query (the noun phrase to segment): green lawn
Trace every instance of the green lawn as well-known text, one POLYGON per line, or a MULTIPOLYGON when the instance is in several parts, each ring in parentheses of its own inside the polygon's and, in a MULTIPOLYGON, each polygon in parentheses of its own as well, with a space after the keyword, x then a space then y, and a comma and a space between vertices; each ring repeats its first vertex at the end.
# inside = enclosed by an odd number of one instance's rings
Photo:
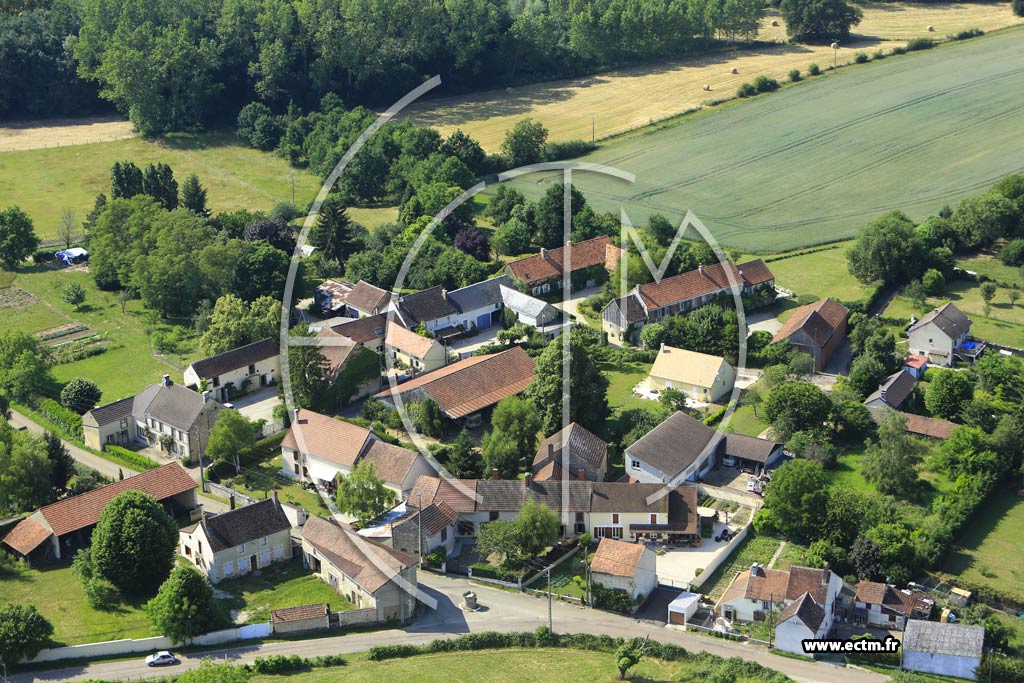
POLYGON ((740 546, 734 550, 732 556, 717 569, 709 580, 704 583, 701 589, 702 593, 708 596, 711 600, 716 601, 721 597, 732 581, 736 573, 750 568, 751 564, 755 562, 767 565, 781 543, 780 539, 769 536, 760 536, 751 530, 740 546))
POLYGON ((274 436, 261 440, 250 454, 242 460, 243 472, 236 475, 233 466, 223 463, 216 465, 217 470, 224 479, 224 483, 234 489, 258 499, 264 499, 270 496, 272 490, 276 489, 281 501, 293 504, 303 508, 314 514, 325 514, 329 512, 318 494, 305 489, 299 484, 286 479, 281 473, 282 466, 280 444, 286 432, 282 432, 274 436))
MULTIPOLYGON (((618 677, 612 653, 565 650, 528 649, 523 650, 474 651, 438 654, 426 654, 408 658, 374 662, 361 658, 352 658, 342 670, 324 669, 287 676, 288 683, 333 683, 342 679, 348 683, 467 683, 482 681, 493 683, 532 683, 539 680, 548 683, 575 683, 579 681, 616 681, 618 677)), ((665 662, 644 658, 631 673, 634 681, 661 681, 694 680, 686 673, 695 674, 698 664, 686 662, 665 662)), ((283 680, 282 676, 254 676, 251 683, 274 683, 283 680)), ((749 678, 736 678, 737 683, 745 683, 749 678)))
POLYGON ((283 158, 243 146, 231 135, 223 133, 174 134, 159 142, 136 139, 44 149, 0 153, 0 207, 18 203, 31 217, 41 238, 55 237, 61 213, 66 207, 72 209, 80 223, 92 207, 96 195, 101 192, 109 195, 109 176, 112 165, 118 161, 132 161, 141 168, 150 163, 164 162, 170 165, 180 186, 190 173, 196 173, 208 191, 208 206, 217 212, 237 209, 268 210, 279 201, 290 201, 294 175, 296 204, 303 206, 314 197, 321 184, 318 178, 303 170, 291 169, 283 158))
MULTIPOLYGON (((1020 348, 1024 348, 1024 301, 1020 301, 1015 305, 1011 305, 1008 298, 1008 289, 998 288, 987 317, 978 283, 958 280, 947 284, 944 293, 940 296, 927 298, 925 311, 916 309, 910 300, 902 296, 897 296, 887 308, 884 315, 909 320, 911 315, 918 317, 935 307, 951 302, 972 319, 971 335, 993 342, 1020 348)), ((1015 282, 1021 282, 1019 274, 1015 282)))
MULTIPOLYGON (((742 434, 753 436, 757 436, 766 429, 769 425, 754 415, 754 407, 749 405, 740 405, 732 415, 726 430, 742 434)), ((763 409, 759 409, 759 414, 763 415, 763 409)))
MULTIPOLYGON (((103 392, 103 404, 138 392, 167 373, 177 380, 181 379, 181 369, 185 364, 185 356, 192 352, 194 340, 181 345, 183 354, 163 360, 154 355, 147 331, 164 327, 163 323, 153 322, 138 300, 129 301, 123 314, 114 294, 98 290, 89 274, 83 270, 57 269, 44 266, 25 266, 17 270, 13 279, 13 286, 31 294, 39 301, 23 307, 2 309, 5 329, 15 329, 33 333, 71 322, 79 322, 106 336, 111 348, 104 353, 71 363, 54 366, 53 373, 58 381, 65 382, 77 376, 86 376, 96 382, 103 392), (78 282, 86 291, 86 302, 76 311, 72 306, 61 301, 60 288, 71 282, 78 282)), ((0 298, 14 290, 0 289, 0 298)))
POLYGON ((44 565, 38 569, 29 569, 19 565, 15 576, 0 575, 0 604, 32 604, 54 625, 53 641, 60 645, 72 645, 125 638, 140 638, 154 635, 148 619, 141 608, 143 601, 121 604, 108 611, 92 609, 86 601, 79 581, 72 573, 69 562, 44 565))
POLYGON ((650 366, 641 363, 629 362, 620 364, 600 363, 599 368, 609 380, 608 397, 609 405, 613 411, 620 411, 625 409, 638 408, 645 410, 651 410, 657 408, 657 402, 642 398, 632 393, 632 388, 638 383, 647 377, 650 366))
POLYGON ((791 290, 796 296, 807 295, 822 298, 830 296, 845 301, 861 300, 870 294, 871 288, 860 283, 848 272, 846 252, 850 243, 841 243, 830 249, 773 261, 767 264, 774 275, 779 286, 791 290))
POLYGON ((970 258, 962 259, 956 263, 958 267, 984 275, 999 282, 1023 285, 1024 281, 1019 267, 1006 265, 989 253, 985 253, 970 258))
POLYGON ((1024 602, 1024 536, 1021 532, 1024 527, 1024 500, 1010 492, 1002 492, 979 510, 949 553, 943 566, 943 572, 953 577, 959 577, 973 584, 988 586, 1014 595, 1017 601, 1024 602))
MULTIPOLYGON (((699 216, 720 243, 755 252, 776 252, 853 236, 859 226, 887 211, 898 208, 917 220, 966 196, 979 194, 1003 176, 1020 169, 1021 147, 1016 112, 1024 85, 1024 73, 1016 67, 1024 60, 1024 31, 1010 30, 840 72, 771 94, 715 108, 610 142, 581 160, 613 166, 637 174, 635 184, 597 172, 575 172, 573 179, 596 211, 626 211, 634 224, 644 224, 649 213, 658 212, 677 222, 689 209, 699 216)), ((517 188, 536 199, 560 174, 526 176, 514 182, 517 188)))
POLYGON ((291 560, 260 571, 258 576, 253 574, 217 584, 216 590, 231 594, 230 598, 222 598, 221 603, 227 610, 237 610, 244 613, 246 623, 266 622, 269 618, 271 610, 317 603, 328 603, 334 612, 351 610, 355 607, 336 592, 331 587, 304 568, 299 557, 291 560))

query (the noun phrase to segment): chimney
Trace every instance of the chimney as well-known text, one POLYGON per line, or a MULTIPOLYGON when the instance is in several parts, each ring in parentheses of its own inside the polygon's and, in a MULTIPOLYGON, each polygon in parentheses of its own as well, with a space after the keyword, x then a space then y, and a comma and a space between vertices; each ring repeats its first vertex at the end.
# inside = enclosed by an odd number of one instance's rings
POLYGON ((702 275, 703 273, 703 266, 704 265, 700 264, 698 266, 698 273, 702 275))
POLYGON ((210 400, 211 394, 212 393, 208 390, 202 392, 202 395, 204 400, 204 404, 208 403, 210 400))
POLYGON ((171 386, 173 383, 170 378, 170 375, 166 374, 165 373, 162 377, 162 385, 166 387, 171 386))
POLYGON ((272 490, 272 494, 275 505, 280 506, 280 503, 279 498, 278 491, 276 488, 272 490))
POLYGON ((235 510, 236 508, 236 502, 235 495, 230 493, 229 498, 229 506, 230 510, 235 510))
POLYGON ((660 345, 660 353, 668 353, 666 346, 664 342, 663 341, 660 345))
POLYGON ((532 484, 532 473, 526 472, 524 479, 524 488, 530 488, 532 484))
POLYGON ((542 259, 547 259, 547 252, 546 248, 542 247, 541 247, 540 251, 540 255, 542 259))
POLYGON ((579 467, 577 470, 577 480, 582 481, 586 481, 586 477, 585 468, 579 467))
POLYGON ((204 506, 200 503, 201 519, 201 524, 205 527, 208 520, 207 512, 204 506))
POLYGON ((292 421, 295 425, 299 423, 299 409, 297 408, 296 407, 293 411, 292 421))
POLYGON ((549 442, 548 445, 548 457, 553 458, 554 456, 555 449, 554 444, 553 442, 549 442))
POLYGON ((823 562, 822 584, 827 587, 830 583, 831 573, 828 562, 823 562))
POLYGON ((498 468, 493 468, 492 471, 492 480, 499 480, 499 472, 498 468))

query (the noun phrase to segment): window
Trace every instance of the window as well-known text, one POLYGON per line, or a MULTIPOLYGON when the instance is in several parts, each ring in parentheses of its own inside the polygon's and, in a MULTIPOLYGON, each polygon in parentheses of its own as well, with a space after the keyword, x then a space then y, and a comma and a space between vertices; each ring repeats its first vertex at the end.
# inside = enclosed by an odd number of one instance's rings
POLYGON ((443 542, 447 541, 447 529, 446 527, 441 529, 441 541, 443 542))
POLYGON ((233 573, 233 561, 229 561, 224 564, 223 571, 224 576, 231 576, 233 573))
POLYGON ((298 475, 299 473, 299 465, 297 464, 293 464, 294 474, 298 475))
POLYGON ((496 511, 491 511, 489 514, 489 521, 493 521, 498 520, 500 514, 496 511))
POLYGON ((127 418, 122 418, 120 421, 120 428, 123 429, 127 429, 128 425, 128 421, 127 418))
POLYGON ((202 540, 198 541, 198 553, 202 553, 202 540))
POLYGON ((248 374, 251 375, 256 374, 256 368, 255 364, 250 364, 248 367, 248 374))
POLYGON ((650 515, 650 524, 654 525, 658 523, 657 517, 657 513, 653 513, 651 514, 650 515))
POLYGON ((634 469, 640 469, 641 465, 640 466, 640 461, 633 459, 631 461, 631 467, 634 469))
POLYGON ((240 545, 238 549, 238 554, 243 554, 245 551, 245 545, 244 543, 240 545))
POLYGON ((212 385, 215 389, 216 388, 220 386, 220 382, 219 377, 214 377, 212 381, 212 385))
POLYGON ((106 437, 106 443, 110 444, 114 443, 115 435, 111 434, 106 437))
POLYGON ((260 543, 260 547, 265 546, 268 544, 268 540, 267 537, 262 537, 260 543))
POLYGON ((619 514, 617 513, 612 513, 611 518, 612 524, 615 525, 619 524, 619 514))
POLYGON ((772 604, 770 601, 764 600, 766 601, 762 601, 762 606, 764 610, 769 611, 772 609, 772 604))

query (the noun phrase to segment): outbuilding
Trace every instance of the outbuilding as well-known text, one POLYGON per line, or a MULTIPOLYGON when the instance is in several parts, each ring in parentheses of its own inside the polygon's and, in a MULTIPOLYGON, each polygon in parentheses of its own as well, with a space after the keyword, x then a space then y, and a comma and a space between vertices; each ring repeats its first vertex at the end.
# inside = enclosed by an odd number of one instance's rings
POLYGON ((685 626, 687 622, 696 612, 699 606, 701 595, 696 593, 684 591, 679 594, 668 606, 667 611, 667 624, 673 625, 685 626))

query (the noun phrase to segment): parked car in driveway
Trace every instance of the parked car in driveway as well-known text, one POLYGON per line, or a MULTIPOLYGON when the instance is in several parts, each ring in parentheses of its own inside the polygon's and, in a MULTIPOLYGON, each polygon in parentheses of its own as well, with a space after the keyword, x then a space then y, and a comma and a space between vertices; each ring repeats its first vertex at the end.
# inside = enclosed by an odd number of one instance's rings
POLYGON ((174 655, 168 651, 159 651, 157 653, 147 656, 145 661, 147 665, 151 667, 158 666, 179 664, 179 660, 174 655))
POLYGON ((722 466, 731 468, 735 467, 737 463, 735 457, 726 455, 722 459, 722 466))

